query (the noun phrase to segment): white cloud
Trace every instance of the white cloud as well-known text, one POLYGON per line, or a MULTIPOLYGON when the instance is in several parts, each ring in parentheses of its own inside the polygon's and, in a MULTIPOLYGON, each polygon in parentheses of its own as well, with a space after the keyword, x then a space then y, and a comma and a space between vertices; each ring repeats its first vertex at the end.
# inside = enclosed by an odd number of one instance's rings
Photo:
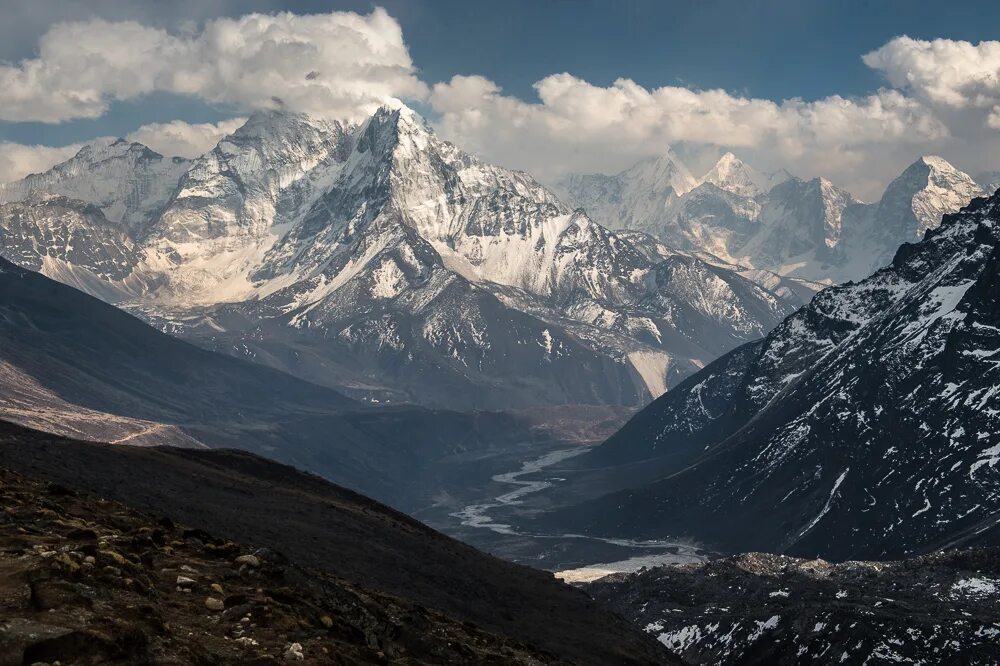
POLYGON ((37 145, 27 145, 10 142, 0 142, 0 183, 4 183, 18 180, 32 173, 39 173, 47 170, 56 164, 70 158, 81 148, 83 144, 77 144, 60 147, 53 147, 37 145))
POLYGON ((789 166, 805 174, 842 175, 841 182, 853 181, 849 173, 866 164, 873 152, 940 141, 948 136, 948 130, 925 106, 897 91, 885 90, 857 100, 834 96, 810 103, 796 99, 780 102, 736 96, 722 90, 698 90, 670 86, 650 90, 624 78, 607 87, 596 86, 569 74, 552 75, 534 84, 541 102, 531 104, 503 94, 495 83, 481 77, 457 77, 434 86, 429 102, 441 115, 438 125, 443 134, 491 159, 532 171, 547 179, 569 172, 614 171, 648 155, 660 154, 667 145, 678 141, 724 145, 754 155, 768 167, 789 166))
POLYGON ((192 158, 200 156, 212 149, 221 138, 233 132, 246 122, 246 118, 235 118, 214 123, 203 123, 191 124, 177 120, 166 123, 148 124, 127 135, 125 139, 141 143, 162 155, 192 158))
MULTIPOLYGON (((391 99, 428 100, 438 117, 433 119, 441 134, 490 161, 530 171, 546 181, 571 172, 615 172, 674 143, 729 148, 763 169, 786 168, 804 177, 825 175, 863 197, 877 196, 886 182, 921 154, 938 153, 969 171, 998 169, 1000 135, 1000 42, 928 41, 899 37, 861 58, 885 76, 887 87, 864 96, 777 101, 678 86, 646 88, 625 77, 603 87, 566 73, 549 75, 535 84, 539 100, 531 103, 503 93, 497 84, 481 76, 457 76, 430 88, 418 78, 399 24, 381 8, 366 15, 344 12, 302 16, 287 13, 215 19, 177 32, 128 21, 87 20, 52 25, 40 40, 37 57, 0 66, 1 119, 55 121, 103 115, 111 103, 162 90, 248 110, 281 105, 318 115, 356 121, 391 99)), ((164 154, 201 155, 236 125, 230 120, 213 126, 176 122, 145 126, 129 136, 164 154)), ((8 144, 0 158, 9 165, 46 162, 58 150, 8 144)), ((7 166, 8 174, 24 168, 7 166)))
POLYGON ((863 56, 866 65, 883 73, 891 85, 933 104, 955 107, 975 107, 988 108, 995 113, 1000 99, 1000 41, 983 41, 976 45, 966 41, 941 39, 930 41, 901 36, 892 40, 880 48, 863 56))
POLYGON ((40 39, 38 56, 12 65, 0 65, 0 90, 5 91, 0 120, 53 122, 102 116, 112 101, 132 99, 157 91, 188 95, 213 103, 230 104, 249 109, 286 105, 298 111, 356 120, 391 98, 422 98, 427 88, 416 76, 399 24, 381 8, 366 16, 344 11, 313 15, 277 14, 250 14, 236 19, 224 18, 207 21, 200 30, 179 34, 129 21, 113 22, 98 19, 54 24, 40 39))

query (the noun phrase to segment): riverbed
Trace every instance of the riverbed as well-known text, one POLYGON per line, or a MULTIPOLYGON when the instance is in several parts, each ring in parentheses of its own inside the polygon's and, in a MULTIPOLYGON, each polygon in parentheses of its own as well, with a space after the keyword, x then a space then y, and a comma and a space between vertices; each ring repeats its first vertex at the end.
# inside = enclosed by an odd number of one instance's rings
POLYGON ((698 562, 706 559, 706 553, 693 543, 678 539, 642 540, 597 537, 577 534, 532 532, 518 527, 519 510, 528 496, 543 492, 564 481, 561 477, 548 474, 546 469, 585 452, 589 447, 578 446, 553 451, 521 461, 516 469, 492 475, 490 487, 494 494, 482 499, 478 499, 449 514, 452 524, 444 528, 451 535, 504 558, 553 571, 568 581, 588 581, 610 573, 634 571, 649 566, 698 562))

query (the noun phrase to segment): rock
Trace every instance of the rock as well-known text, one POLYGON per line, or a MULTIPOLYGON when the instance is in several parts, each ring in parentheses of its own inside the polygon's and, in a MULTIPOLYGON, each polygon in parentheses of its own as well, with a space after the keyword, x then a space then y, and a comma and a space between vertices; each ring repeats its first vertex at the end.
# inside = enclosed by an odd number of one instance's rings
POLYGON ((195 586, 195 580, 186 576, 178 575, 176 581, 176 586, 180 588, 189 588, 195 586))
POLYGON ((226 604, 227 608, 223 615, 223 619, 228 620, 239 618, 252 610, 252 604, 246 603, 229 607, 228 600, 227 597, 226 604))
POLYGON ((259 558, 254 555, 250 554, 246 554, 238 557, 234 560, 236 564, 241 565, 246 565, 253 568, 257 568, 260 567, 260 562, 259 558))
POLYGON ((304 656, 303 649, 301 644, 296 642, 297 643, 291 643, 287 648, 284 654, 284 659, 287 661, 304 661, 304 656))
POLYGON ((217 583, 212 583, 210 587, 212 591, 216 593, 221 595, 225 593, 221 585, 217 583))
POLYGON ((109 560, 114 564, 120 566, 124 566, 127 561, 124 556, 116 551, 108 549, 103 549, 98 552, 98 557, 109 560))
POLYGON ((83 541, 97 541, 98 537, 94 530, 87 528, 78 528, 67 533, 66 537, 69 539, 83 541))
POLYGON ((205 605, 209 610, 216 611, 221 611, 225 608, 224 604, 222 600, 214 597, 208 597, 205 601, 205 605))
POLYGON ((46 624, 22 618, 14 618, 0 624, 0 666, 21 666, 29 651, 48 642, 58 640, 70 635, 73 631, 64 627, 46 624))
POLYGON ((320 623, 326 628, 328 629, 333 626, 333 622, 332 618, 328 615, 322 615, 319 619, 320 623))

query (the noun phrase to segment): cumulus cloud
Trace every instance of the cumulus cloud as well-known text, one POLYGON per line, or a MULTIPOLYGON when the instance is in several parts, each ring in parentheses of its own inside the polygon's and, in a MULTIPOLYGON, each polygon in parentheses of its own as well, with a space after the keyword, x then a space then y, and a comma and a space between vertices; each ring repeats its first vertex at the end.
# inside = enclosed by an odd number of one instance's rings
POLYGON ((214 123, 200 123, 192 124, 181 121, 175 121, 145 125, 127 135, 126 139, 140 143, 163 155, 193 158, 202 155, 212 149, 221 138, 233 132, 246 122, 246 118, 235 118, 214 123))
POLYGON ((863 56, 866 65, 883 73, 891 85, 933 104, 955 107, 983 107, 995 112, 1000 96, 1000 41, 986 41, 976 44, 959 40, 938 39, 931 41, 914 39, 905 36, 895 38, 880 48, 863 56))
POLYGON ((796 99, 780 102, 736 96, 722 90, 697 90, 672 86, 650 89, 624 78, 604 88, 565 73, 544 78, 535 85, 540 101, 532 104, 503 94, 495 83, 479 76, 459 77, 434 86, 429 101, 440 114, 439 125, 442 133, 488 157, 538 173, 542 178, 553 178, 570 171, 610 171, 627 166, 640 157, 662 153, 667 145, 678 142, 724 145, 758 157, 767 166, 790 166, 827 175, 836 170, 843 175, 865 162, 872 151, 905 145, 934 143, 948 137, 948 130, 927 107, 895 90, 884 90, 858 100, 833 96, 812 103, 796 99))
POLYGON ((248 109, 287 106, 299 111, 347 119, 358 119, 389 98, 420 99, 426 94, 426 86, 417 78, 399 24, 381 8, 367 15, 345 12, 312 15, 256 14, 207 21, 199 30, 176 34, 130 21, 114 22, 99 19, 54 24, 40 39, 37 57, 0 66, 0 89, 4 90, 4 104, 0 106, 0 120, 53 122, 102 116, 113 101, 132 99, 157 91, 188 95, 213 103, 229 104, 248 109))
POLYGON ((56 164, 70 158, 81 148, 83 144, 77 144, 59 147, 53 147, 38 145, 27 145, 10 142, 0 142, 0 183, 4 183, 18 180, 32 173, 44 172, 56 164))
MULTIPOLYGON (((427 101, 433 110, 432 121, 441 135, 491 161, 530 171, 548 182, 570 172, 616 172, 675 143, 731 150, 763 169, 786 168, 802 177, 826 176, 864 198, 876 197, 887 182, 921 154, 939 153, 967 171, 997 170, 1000 145, 1000 43, 896 38, 861 59, 885 77, 886 87, 860 97, 831 96, 812 101, 758 99, 725 91, 677 86, 647 88, 625 77, 603 87, 567 73, 549 75, 534 84, 539 100, 530 102, 505 94, 495 82, 481 76, 457 76, 429 87, 419 79, 399 24, 381 8, 364 15, 344 11, 315 15, 259 14, 209 20, 198 26, 176 31, 129 21, 86 20, 53 24, 41 38, 36 56, 13 64, 0 64, 0 87, 5 94, 0 120, 58 121, 101 116, 115 100, 134 99, 153 92, 169 92, 246 110, 284 106, 320 116, 359 121, 378 105, 395 99, 427 101)), ((165 154, 199 155, 237 125, 235 120, 212 125, 193 125, 177 122, 146 126, 128 136, 165 154)), ((14 164, 40 164, 65 150, 10 144, 0 155, 10 173, 24 171, 14 164)))

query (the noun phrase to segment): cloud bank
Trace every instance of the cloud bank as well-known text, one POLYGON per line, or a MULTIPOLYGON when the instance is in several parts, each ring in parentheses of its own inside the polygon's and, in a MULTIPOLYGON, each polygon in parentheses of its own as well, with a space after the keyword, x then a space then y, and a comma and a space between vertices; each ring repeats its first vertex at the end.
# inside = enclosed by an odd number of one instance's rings
POLYGON ((0 107, 0 120, 53 122, 103 116, 112 102, 133 99, 156 91, 195 97, 209 103, 231 105, 243 109, 286 106, 310 113, 357 120, 389 97, 420 98, 426 94, 426 85, 417 78, 399 24, 381 8, 365 16, 345 11, 314 15, 276 14, 250 14, 236 19, 224 18, 207 21, 201 29, 179 35, 131 21, 113 22, 98 19, 54 24, 40 39, 38 57, 0 66, 0 90, 4 90, 4 102, 0 107))
MULTIPOLYGON (((380 8, 366 15, 344 12, 301 16, 287 13, 216 19, 179 34, 129 21, 90 20, 55 24, 41 37, 37 57, 0 66, 0 88, 6 93, 0 119, 53 122, 102 116, 112 103, 156 92, 186 95, 213 105, 244 110, 280 107, 357 122, 387 100, 426 102, 438 133, 488 160, 529 171, 548 181, 573 172, 613 173, 676 142, 730 149, 762 169, 786 168, 804 177, 825 175, 863 197, 875 197, 889 180, 921 154, 938 153, 970 172, 998 169, 1000 151, 1000 41, 918 40, 900 36, 860 58, 884 77, 885 86, 865 96, 775 101, 683 86, 644 87, 625 77, 603 87, 567 73, 555 73, 536 82, 537 102, 506 95, 495 82, 480 76, 460 76, 431 84, 420 79, 398 22, 380 8)), ((179 122, 146 126, 129 135, 163 153, 198 155, 236 125, 231 121, 217 125, 191 125, 179 122)), ((68 149, 0 145, 0 159, 9 174, 64 154, 68 149)))
POLYGON ((0 143, 0 184, 20 179, 29 174, 46 171, 54 165, 72 157, 84 144, 76 144, 59 147, 52 147, 40 145, 27 145, 5 141, 0 143))
POLYGON ((193 158, 200 156, 212 149, 220 139, 232 133, 246 122, 246 118, 241 117, 222 121, 218 123, 203 123, 191 124, 181 121, 175 121, 145 125, 124 137, 128 140, 140 143, 163 155, 193 158))

